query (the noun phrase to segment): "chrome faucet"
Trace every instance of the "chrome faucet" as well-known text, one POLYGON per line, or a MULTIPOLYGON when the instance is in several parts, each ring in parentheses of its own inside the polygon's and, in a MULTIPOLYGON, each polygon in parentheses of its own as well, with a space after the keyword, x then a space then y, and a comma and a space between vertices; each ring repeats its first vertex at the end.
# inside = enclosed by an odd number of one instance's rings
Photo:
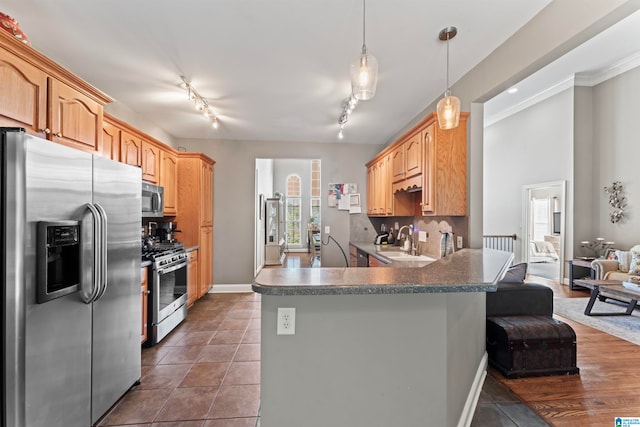
POLYGON ((416 249, 413 243, 413 227, 409 225, 404 225, 397 231, 398 240, 402 234, 402 230, 407 227, 408 233, 404 241, 403 250, 409 255, 416 255, 416 249))

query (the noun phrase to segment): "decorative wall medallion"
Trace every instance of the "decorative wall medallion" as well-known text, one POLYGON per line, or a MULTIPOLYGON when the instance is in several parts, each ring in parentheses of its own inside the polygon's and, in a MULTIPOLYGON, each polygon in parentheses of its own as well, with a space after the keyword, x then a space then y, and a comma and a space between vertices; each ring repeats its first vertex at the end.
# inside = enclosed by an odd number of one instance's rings
POLYGON ((611 223, 618 223, 624 216, 624 209, 626 206, 626 198, 622 194, 623 190, 622 185, 620 181, 614 181, 610 187, 604 187, 605 194, 607 192, 609 198, 608 203, 614 210, 609 214, 611 223))

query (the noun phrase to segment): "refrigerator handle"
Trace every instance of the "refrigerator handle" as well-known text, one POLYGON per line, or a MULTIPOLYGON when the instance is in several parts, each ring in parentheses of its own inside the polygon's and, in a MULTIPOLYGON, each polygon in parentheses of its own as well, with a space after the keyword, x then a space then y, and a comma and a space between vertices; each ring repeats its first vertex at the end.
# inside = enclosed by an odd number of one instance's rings
POLYGON ((102 261, 101 255, 102 251, 102 224, 98 210, 91 204, 87 202, 86 206, 92 215, 93 234, 94 244, 93 281, 93 288, 89 297, 84 299, 85 304, 91 304, 97 298, 100 288, 101 270, 100 266, 102 261))
POLYGON ((108 279, 107 272, 108 274, 107 264, 107 216, 106 212, 100 204, 96 203, 95 206, 100 216, 101 226, 101 252, 100 275, 100 290, 95 299, 97 301, 103 296, 106 291, 108 285, 107 280, 108 279))

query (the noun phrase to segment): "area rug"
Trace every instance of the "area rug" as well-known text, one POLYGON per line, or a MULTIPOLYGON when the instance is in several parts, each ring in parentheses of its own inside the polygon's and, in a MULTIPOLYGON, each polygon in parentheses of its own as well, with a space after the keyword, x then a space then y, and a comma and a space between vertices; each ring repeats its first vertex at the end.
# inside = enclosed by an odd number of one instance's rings
MULTIPOLYGON (((631 316, 585 316, 584 311, 589 298, 554 298, 554 313, 561 316, 636 344, 640 346, 640 313, 637 308, 631 316)), ((592 310, 594 313, 605 312, 626 312, 626 306, 621 304, 597 301, 592 310)))

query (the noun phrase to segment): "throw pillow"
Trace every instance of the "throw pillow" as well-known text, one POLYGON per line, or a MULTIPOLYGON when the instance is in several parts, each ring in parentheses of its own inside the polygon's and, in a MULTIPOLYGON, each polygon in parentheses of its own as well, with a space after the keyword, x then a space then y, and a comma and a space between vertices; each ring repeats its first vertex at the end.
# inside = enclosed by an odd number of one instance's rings
POLYGON ((632 251, 631 254, 631 260, 628 273, 632 274, 640 274, 640 253, 638 252, 632 251))
POLYGON ((619 265, 618 269, 623 273, 627 273, 629 270, 631 258, 631 253, 628 251, 616 250, 615 252, 619 265))
POLYGON ((527 263, 521 263, 510 267, 505 274, 504 278, 499 282, 504 283, 523 283, 526 276, 527 263))

